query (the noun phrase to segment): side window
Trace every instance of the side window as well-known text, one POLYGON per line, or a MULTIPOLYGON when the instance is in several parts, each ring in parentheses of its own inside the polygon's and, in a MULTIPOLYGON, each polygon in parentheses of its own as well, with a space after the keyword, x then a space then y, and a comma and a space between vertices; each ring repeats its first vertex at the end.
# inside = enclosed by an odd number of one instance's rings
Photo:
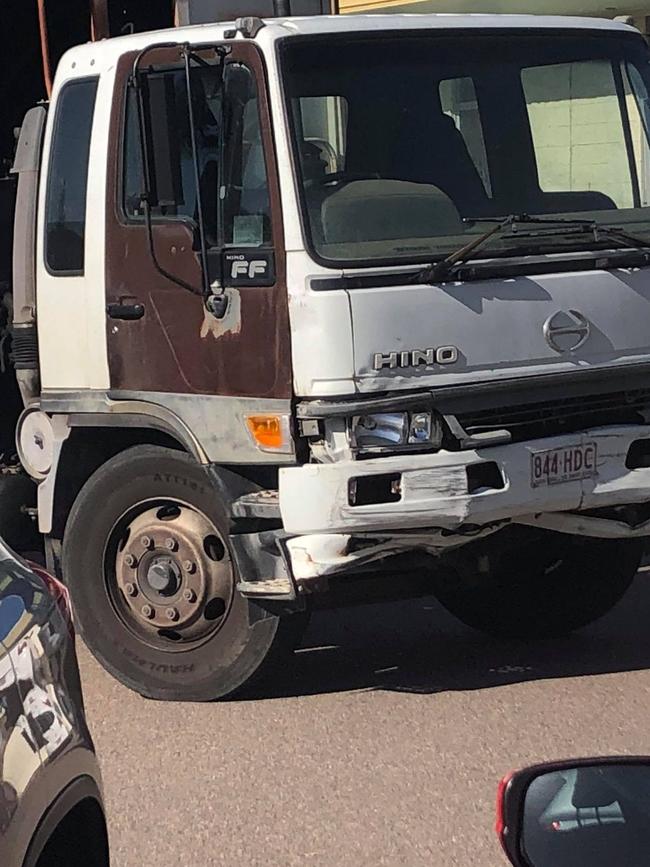
POLYGON ((46 202, 45 227, 45 262, 51 273, 61 275, 83 275, 84 269, 86 203, 91 133, 98 80, 94 78, 71 82, 62 88, 57 105, 52 142, 46 202))
MULTIPOLYGON (((150 73, 147 77, 145 108, 151 177, 152 216, 156 218, 180 218, 197 219, 197 199, 189 119, 189 110, 184 69, 179 68, 150 73)), ((220 144, 221 92, 215 89, 215 72, 209 69, 204 71, 194 69, 192 79, 200 182, 202 186, 204 207, 212 201, 211 214, 205 214, 208 222, 216 223, 217 166, 220 144)), ((144 190, 139 122, 135 91, 129 88, 125 132, 123 204, 126 217, 137 219, 143 217, 142 196, 144 190)))
POLYGON ((584 61, 522 69, 522 85, 527 106, 536 158, 540 188, 544 192, 588 192, 604 194, 610 201, 609 207, 627 208, 633 206, 633 189, 621 111, 612 65, 605 61, 584 61))
MULTIPOLYGON (((266 166, 262 141, 258 104, 252 74, 250 99, 234 101, 223 111, 224 96, 219 69, 206 66, 192 69, 193 110, 198 158, 198 172, 206 236, 209 246, 227 245, 244 246, 260 246, 271 241, 270 208, 266 166), (224 121, 229 132, 223 134, 224 121), (222 137, 226 141, 222 154, 222 137)), ((185 219, 198 222, 198 205, 185 74, 184 69, 167 69, 148 75, 145 105, 151 174, 153 184, 151 213, 154 219, 185 219)), ((135 94, 131 89, 128 94, 124 147, 123 185, 123 210, 129 220, 143 219, 142 194, 144 189, 138 112, 135 94)))
POLYGON ((345 170, 345 162, 348 112, 348 101, 342 96, 312 96, 299 98, 299 115, 301 120, 303 141, 315 147, 321 160, 325 165, 325 172, 329 174, 345 170))
POLYGON ((492 194, 491 183, 484 138, 477 97, 473 81, 468 77, 441 80, 439 86, 439 94, 442 111, 453 120, 465 143, 468 152, 477 170, 488 197, 492 194))

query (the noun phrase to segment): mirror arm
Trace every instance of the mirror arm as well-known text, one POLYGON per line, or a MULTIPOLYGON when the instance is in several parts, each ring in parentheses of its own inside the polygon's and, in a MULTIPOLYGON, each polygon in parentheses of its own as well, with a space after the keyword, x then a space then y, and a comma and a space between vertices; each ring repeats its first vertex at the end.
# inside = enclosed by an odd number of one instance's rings
POLYGON ((186 85, 188 100, 188 111, 193 162, 194 178, 196 193, 197 213, 199 228, 199 237, 201 256, 201 263, 203 283, 203 294, 206 299, 212 294, 208 270, 207 251, 207 246, 205 234, 204 216, 202 194, 200 183, 199 157, 196 134, 192 86, 191 82, 190 61, 192 55, 189 43, 185 43, 181 48, 181 54, 184 60, 186 85))

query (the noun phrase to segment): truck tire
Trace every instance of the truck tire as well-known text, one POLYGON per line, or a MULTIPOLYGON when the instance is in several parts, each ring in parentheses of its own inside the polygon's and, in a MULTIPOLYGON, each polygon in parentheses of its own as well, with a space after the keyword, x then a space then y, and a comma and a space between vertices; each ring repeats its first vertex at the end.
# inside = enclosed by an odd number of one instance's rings
POLYGON ((242 597, 235 588, 237 578, 228 543, 228 505, 221 501, 203 469, 188 454, 159 446, 134 446, 109 460, 88 479, 76 499, 66 525, 63 548, 63 574, 70 591, 78 631, 97 660, 122 683, 146 697, 164 700, 213 700, 234 695, 271 668, 298 641, 306 622, 303 614, 277 616, 242 597))
POLYGON ((635 541, 607 541, 523 528, 511 528, 491 537, 466 555, 462 553, 454 565, 447 564, 436 577, 436 595, 441 604, 461 622, 480 631, 502 638, 535 639, 558 637, 585 626, 606 614, 619 602, 633 581, 643 552, 643 543, 635 541))

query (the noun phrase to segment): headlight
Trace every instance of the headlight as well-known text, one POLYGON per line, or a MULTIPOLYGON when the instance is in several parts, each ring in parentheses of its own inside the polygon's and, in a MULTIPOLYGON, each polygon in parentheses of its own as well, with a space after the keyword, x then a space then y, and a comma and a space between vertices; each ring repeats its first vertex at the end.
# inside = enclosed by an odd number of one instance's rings
POLYGON ((379 413, 353 417, 350 421, 350 430, 352 445, 360 449, 415 447, 440 447, 442 436, 441 428, 437 417, 431 412, 400 412, 398 413, 379 413))

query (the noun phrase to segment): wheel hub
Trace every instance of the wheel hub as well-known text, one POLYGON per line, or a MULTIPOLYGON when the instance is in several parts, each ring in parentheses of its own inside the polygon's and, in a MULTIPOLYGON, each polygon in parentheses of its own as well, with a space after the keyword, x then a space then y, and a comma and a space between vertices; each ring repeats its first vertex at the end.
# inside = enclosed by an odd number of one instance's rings
POLYGON ((146 574, 144 580, 154 592, 166 596, 171 596, 176 593, 180 585, 182 578, 181 570, 178 564, 172 559, 167 557, 163 558, 156 557, 150 565, 146 574))
POLYGON ((221 626, 230 605, 234 591, 234 575, 227 547, 211 521, 193 508, 172 503, 145 508, 124 527, 115 556, 116 601, 123 615, 138 632, 146 632, 151 638, 154 634, 168 641, 198 641, 221 626))

